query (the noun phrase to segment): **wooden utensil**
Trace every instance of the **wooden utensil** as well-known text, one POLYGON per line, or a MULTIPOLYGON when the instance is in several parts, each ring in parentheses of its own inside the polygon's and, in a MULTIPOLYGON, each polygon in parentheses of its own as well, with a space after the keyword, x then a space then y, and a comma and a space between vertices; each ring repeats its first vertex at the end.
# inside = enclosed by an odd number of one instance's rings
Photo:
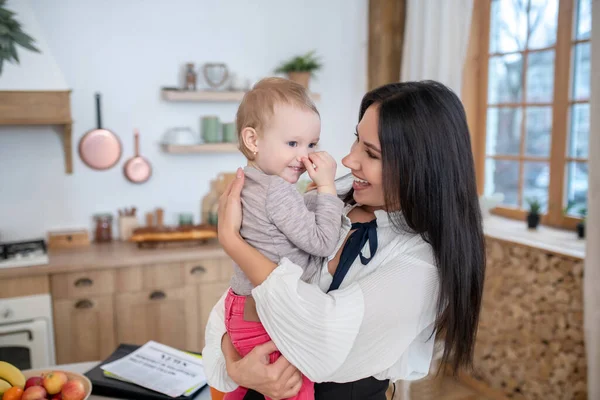
POLYGON ((130 182, 139 184, 147 181, 151 177, 152 173, 152 168, 149 162, 143 157, 139 155, 139 132, 137 129, 134 131, 135 149, 135 155, 126 162, 124 166, 124 175, 130 182))
POLYGON ((85 164, 89 167, 96 170, 105 170, 111 168, 120 160, 122 152, 121 142, 115 133, 107 129, 102 128, 100 97, 100 93, 95 93, 96 105, 97 128, 89 131, 82 137, 79 143, 78 149, 80 157, 85 164))

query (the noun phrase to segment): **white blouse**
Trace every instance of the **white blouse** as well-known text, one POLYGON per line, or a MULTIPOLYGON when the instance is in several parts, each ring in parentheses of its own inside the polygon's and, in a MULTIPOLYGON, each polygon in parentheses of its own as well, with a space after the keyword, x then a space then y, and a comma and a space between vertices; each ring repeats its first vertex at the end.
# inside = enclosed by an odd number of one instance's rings
MULTIPOLYGON (((285 258, 262 284, 252 291, 261 321, 277 347, 287 360, 314 382, 349 382, 372 376, 381 380, 416 380, 427 375, 433 354, 435 322, 439 288, 439 282, 432 248, 418 234, 394 231, 386 211, 374 211, 377 219, 378 248, 374 257, 367 265, 362 265, 359 256, 351 266, 339 289, 325 294, 333 279, 324 261, 317 283, 309 284, 300 280, 302 269, 285 258)), ((233 391, 238 385, 227 375, 224 356, 221 350, 221 340, 226 331, 224 321, 224 294, 211 312, 206 330, 206 346, 202 352, 209 385, 225 392, 233 391)), ((327 261, 334 257, 350 230, 351 222, 346 216, 352 207, 348 205, 344 211, 344 219, 336 251, 327 261)), ((368 242, 363 249, 363 255, 369 256, 368 242)))

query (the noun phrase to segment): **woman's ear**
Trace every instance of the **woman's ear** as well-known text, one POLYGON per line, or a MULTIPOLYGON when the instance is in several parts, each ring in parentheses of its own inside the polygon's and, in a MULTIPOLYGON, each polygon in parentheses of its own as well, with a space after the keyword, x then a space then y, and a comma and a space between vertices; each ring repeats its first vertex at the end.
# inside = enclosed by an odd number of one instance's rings
POLYGON ((255 129, 250 127, 246 127, 241 131, 241 136, 243 143, 247 149, 251 152, 255 154, 258 152, 258 141, 259 139, 258 134, 255 129))

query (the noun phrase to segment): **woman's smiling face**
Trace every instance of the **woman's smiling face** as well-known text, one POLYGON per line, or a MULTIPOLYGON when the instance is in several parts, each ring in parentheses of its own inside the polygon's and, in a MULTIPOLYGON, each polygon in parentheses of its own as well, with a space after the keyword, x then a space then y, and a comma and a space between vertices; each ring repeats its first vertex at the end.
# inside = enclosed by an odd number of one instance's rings
POLYGON ((385 205, 382 174, 381 146, 379 141, 378 126, 379 111, 377 105, 373 104, 368 108, 357 126, 356 140, 351 149, 350 153, 342 159, 342 164, 346 167, 350 169, 354 178, 353 186, 354 192, 353 196, 355 201, 360 204, 366 206, 376 209, 381 209, 385 205))

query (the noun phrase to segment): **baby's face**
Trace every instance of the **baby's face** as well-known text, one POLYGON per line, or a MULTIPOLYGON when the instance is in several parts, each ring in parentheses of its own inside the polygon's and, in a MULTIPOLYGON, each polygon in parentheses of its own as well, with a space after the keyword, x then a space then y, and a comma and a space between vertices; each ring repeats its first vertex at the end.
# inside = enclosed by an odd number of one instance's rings
POLYGON ((305 171, 301 158, 315 151, 320 135, 321 124, 319 116, 310 110, 288 105, 275 105, 274 113, 258 142, 258 150, 254 163, 265 173, 269 175, 277 175, 294 185, 305 171))

